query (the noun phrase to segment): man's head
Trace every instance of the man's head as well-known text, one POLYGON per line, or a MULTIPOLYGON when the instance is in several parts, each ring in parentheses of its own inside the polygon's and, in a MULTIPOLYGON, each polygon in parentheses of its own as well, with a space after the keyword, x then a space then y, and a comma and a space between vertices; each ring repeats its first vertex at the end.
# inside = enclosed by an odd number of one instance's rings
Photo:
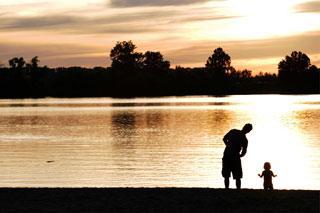
POLYGON ((246 133, 245 134, 249 133, 252 129, 252 127, 253 129, 252 124, 248 123, 244 125, 242 129, 242 132, 246 133))

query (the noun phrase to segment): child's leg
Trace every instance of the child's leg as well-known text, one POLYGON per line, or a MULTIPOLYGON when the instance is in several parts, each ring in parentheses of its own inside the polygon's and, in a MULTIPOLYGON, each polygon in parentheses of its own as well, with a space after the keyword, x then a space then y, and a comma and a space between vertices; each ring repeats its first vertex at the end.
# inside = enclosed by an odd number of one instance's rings
POLYGON ((265 182, 263 185, 264 186, 264 190, 268 190, 268 186, 265 182))
POLYGON ((271 182, 271 184, 269 183, 264 183, 264 189, 267 190, 273 190, 273 186, 271 182))

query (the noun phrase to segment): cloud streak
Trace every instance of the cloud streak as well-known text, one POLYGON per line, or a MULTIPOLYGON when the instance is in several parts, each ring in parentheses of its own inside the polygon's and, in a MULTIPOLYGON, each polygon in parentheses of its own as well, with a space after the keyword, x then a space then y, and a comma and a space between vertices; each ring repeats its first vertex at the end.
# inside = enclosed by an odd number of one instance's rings
POLYGON ((208 57, 216 47, 221 46, 229 53, 234 61, 245 64, 248 60, 257 64, 269 62, 270 58, 280 58, 294 50, 300 50, 310 54, 320 54, 319 37, 320 31, 318 22, 320 11, 320 2, 315 0, 298 0, 301 4, 297 5, 294 1, 282 1, 276 4, 277 0, 270 0, 266 6, 259 0, 246 1, 230 0, 84 0, 76 2, 72 0, 30 0, 26 1, 18 0, 0 2, 0 60, 5 60, 14 56, 25 56, 27 59, 35 55, 39 55, 40 59, 49 66, 70 65, 88 66, 105 64, 108 58, 107 53, 118 40, 133 40, 141 51, 151 50, 160 51, 170 60, 173 65, 192 66, 203 66, 208 57), (282 10, 274 12, 277 8, 282 10), (294 7, 295 11, 290 10, 294 7), (288 36, 300 34, 296 36, 288 36))
POLYGON ((320 1, 311 1, 309 2, 303 3, 296 6, 296 10, 299 12, 305 12, 316 13, 320 13, 320 1))
POLYGON ((220 46, 231 56, 232 60, 240 60, 261 59, 265 59, 277 57, 281 58, 295 50, 306 52, 308 54, 320 54, 320 43, 318 42, 320 39, 320 31, 308 34, 271 39, 258 40, 246 41, 237 41, 233 42, 231 41, 221 42, 203 41, 188 47, 181 49, 177 49, 166 53, 167 57, 171 60, 173 64, 204 64, 207 59, 212 53, 214 49, 220 46))
POLYGON ((38 17, 32 17, 14 18, 16 17, 8 18, 3 18, 1 19, 1 23, 2 23, 0 27, 2 29, 14 29, 18 30, 23 29, 32 29, 49 28, 57 26, 65 26, 78 23, 81 23, 82 19, 82 18, 78 17, 66 16, 42 16, 38 17))
POLYGON ((16 17, 8 18, 0 18, 1 25, 0 26, 0 30, 4 31, 11 30, 19 31, 23 30, 32 31, 40 30, 49 31, 55 31, 71 33, 79 34, 114 33, 144 33, 162 31, 154 26, 148 25, 142 23, 138 24, 133 22, 138 22, 143 19, 143 16, 135 16, 131 15, 123 16, 100 17, 96 18, 86 18, 79 16, 69 16, 57 15, 55 16, 44 16, 24 18, 14 18, 16 17))
POLYGON ((11 58, 21 56, 28 60, 35 56, 39 56, 42 65, 47 65, 55 67, 64 66, 78 66, 78 65, 91 67, 96 66, 105 66, 110 63, 108 56, 107 48, 93 46, 70 44, 35 44, 13 43, 8 43, 0 42, 0 49, 2 50, 0 53, 0 61, 4 63, 11 58), (81 64, 78 62, 81 61, 81 64))
POLYGON ((110 3, 111 7, 118 7, 122 8, 127 7, 137 7, 164 6, 178 6, 187 5, 203 3, 211 1, 209 0, 111 0, 110 3))
POLYGON ((34 31, 39 30, 71 33, 80 34, 102 34, 131 33, 148 33, 168 31, 171 29, 176 29, 175 25, 180 24, 184 24, 193 22, 210 21, 234 18, 238 17, 231 16, 216 15, 204 10, 196 11, 198 12, 202 12, 201 15, 189 15, 189 12, 171 9, 173 10, 166 10, 154 11, 154 10, 137 13, 121 13, 113 15, 108 15, 93 17, 86 17, 79 15, 65 15, 59 14, 42 16, 28 17, 16 17, 0 16, 0 31, 22 31, 20 30, 29 31, 34 31), (148 22, 147 20, 153 20, 148 22))

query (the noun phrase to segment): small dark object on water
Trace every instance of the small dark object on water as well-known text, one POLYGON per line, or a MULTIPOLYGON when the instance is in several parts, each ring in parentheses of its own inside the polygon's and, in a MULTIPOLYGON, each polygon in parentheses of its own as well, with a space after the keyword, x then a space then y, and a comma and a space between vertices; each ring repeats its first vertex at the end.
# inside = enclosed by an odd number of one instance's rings
POLYGON ((50 160, 52 161, 47 161, 47 163, 52 163, 56 161, 50 160))

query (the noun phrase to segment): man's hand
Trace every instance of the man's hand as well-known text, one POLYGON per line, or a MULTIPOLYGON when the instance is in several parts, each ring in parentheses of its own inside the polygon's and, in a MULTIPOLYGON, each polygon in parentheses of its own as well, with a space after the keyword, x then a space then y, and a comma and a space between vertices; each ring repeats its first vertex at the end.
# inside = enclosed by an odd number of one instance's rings
POLYGON ((240 158, 245 156, 246 153, 241 153, 239 156, 240 158))
POLYGON ((243 146, 240 154, 240 157, 246 156, 245 155, 247 152, 247 147, 245 146, 244 148, 243 146))

